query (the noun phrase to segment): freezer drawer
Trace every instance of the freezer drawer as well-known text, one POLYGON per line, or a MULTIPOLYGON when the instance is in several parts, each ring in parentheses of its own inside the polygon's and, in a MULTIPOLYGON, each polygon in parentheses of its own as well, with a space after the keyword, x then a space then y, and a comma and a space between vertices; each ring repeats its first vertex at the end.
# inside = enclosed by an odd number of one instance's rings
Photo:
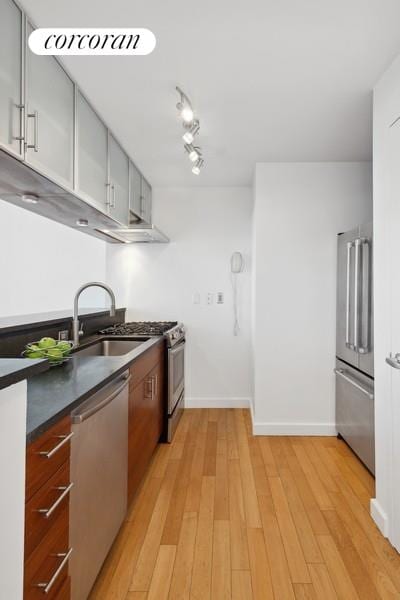
POLYGON ((374 381, 340 360, 336 360, 336 426, 338 432, 373 474, 375 471, 374 417, 374 381))

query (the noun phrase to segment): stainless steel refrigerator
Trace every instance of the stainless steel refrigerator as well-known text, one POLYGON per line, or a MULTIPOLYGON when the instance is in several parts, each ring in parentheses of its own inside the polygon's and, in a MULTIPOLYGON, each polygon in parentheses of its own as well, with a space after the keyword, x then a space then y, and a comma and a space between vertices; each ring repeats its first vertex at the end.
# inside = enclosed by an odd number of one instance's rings
POLYGON ((354 230, 338 235, 337 275, 337 327, 336 350, 336 424, 338 435, 342 437, 373 474, 375 469, 374 426, 374 390, 373 321, 372 224, 358 226, 354 230))

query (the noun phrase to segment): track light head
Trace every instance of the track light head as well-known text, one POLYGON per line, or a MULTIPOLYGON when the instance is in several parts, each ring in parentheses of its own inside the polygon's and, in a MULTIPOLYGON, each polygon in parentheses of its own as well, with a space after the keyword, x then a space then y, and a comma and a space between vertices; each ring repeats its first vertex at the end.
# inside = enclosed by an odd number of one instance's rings
POLYGON ((192 168, 192 173, 196 175, 199 175, 202 167, 204 163, 204 160, 201 158, 199 158, 196 162, 192 168))
MULTIPOLYGON (((195 135, 197 135, 199 131, 200 127, 198 119, 197 121, 196 119, 193 123, 182 136, 183 139, 186 144, 192 144, 194 140, 195 135)), ((187 127, 188 126, 184 124, 184 126, 186 126, 187 127)))
POLYGON ((200 157, 201 153, 200 148, 192 146, 191 144, 185 144, 184 148, 188 154, 191 161, 192 162, 196 162, 200 157))

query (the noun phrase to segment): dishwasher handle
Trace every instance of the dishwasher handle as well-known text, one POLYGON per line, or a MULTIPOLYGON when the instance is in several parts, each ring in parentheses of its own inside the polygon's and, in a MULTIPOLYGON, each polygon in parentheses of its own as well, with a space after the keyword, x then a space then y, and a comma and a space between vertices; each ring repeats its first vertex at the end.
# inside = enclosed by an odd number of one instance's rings
POLYGON ((92 406, 85 411, 78 413, 72 415, 72 424, 79 424, 83 422, 99 411, 111 402, 119 393, 123 391, 128 384, 131 378, 131 374, 123 374, 123 383, 113 390, 109 395, 102 399, 97 403, 92 406))

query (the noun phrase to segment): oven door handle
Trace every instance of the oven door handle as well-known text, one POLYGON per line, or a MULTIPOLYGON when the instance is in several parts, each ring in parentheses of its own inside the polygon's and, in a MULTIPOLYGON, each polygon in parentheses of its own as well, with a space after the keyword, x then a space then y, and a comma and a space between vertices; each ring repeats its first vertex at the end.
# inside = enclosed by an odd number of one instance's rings
POLYGON ((174 348, 170 348, 168 352, 169 352, 169 354, 173 356, 184 350, 185 342, 180 342, 179 345, 174 348))

